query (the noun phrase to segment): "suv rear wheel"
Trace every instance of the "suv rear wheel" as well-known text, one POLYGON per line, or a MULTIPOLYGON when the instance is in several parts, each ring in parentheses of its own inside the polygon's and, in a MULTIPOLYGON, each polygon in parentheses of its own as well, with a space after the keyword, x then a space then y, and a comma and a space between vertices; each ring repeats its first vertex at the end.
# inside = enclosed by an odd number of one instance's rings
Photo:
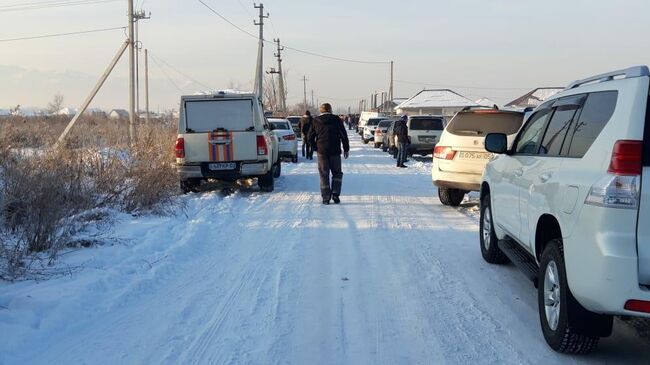
POLYGON ((550 347, 557 352, 577 354, 586 354, 590 352, 597 346, 600 336, 606 336, 611 333, 612 317, 589 312, 573 297, 567 282, 562 242, 559 238, 549 241, 541 256, 538 284, 538 296, 539 316, 544 337, 550 347))
POLYGON ((464 191, 458 189, 454 189, 444 188, 438 187, 438 195, 440 200, 443 205, 452 206, 459 206, 463 199, 465 195, 464 191))
POLYGON ((258 177, 258 185, 261 191, 266 192, 272 192, 274 189, 274 178, 273 173, 274 169, 272 169, 264 175, 258 177))
POLYGON ((494 264, 505 264, 509 262, 508 258, 501 250, 498 246, 498 239, 494 231, 493 221, 490 203, 490 195, 486 194, 481 201, 480 210, 480 240, 482 256, 486 262, 494 264))
POLYGON ((280 160, 278 160, 272 167, 271 172, 272 170, 272 176, 275 178, 279 178, 281 175, 281 169, 282 165, 280 160))

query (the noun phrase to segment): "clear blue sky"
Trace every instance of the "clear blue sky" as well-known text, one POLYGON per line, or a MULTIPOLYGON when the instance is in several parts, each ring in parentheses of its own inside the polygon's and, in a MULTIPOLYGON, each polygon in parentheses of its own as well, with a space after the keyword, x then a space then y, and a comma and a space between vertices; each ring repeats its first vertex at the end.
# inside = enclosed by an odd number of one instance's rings
MULTIPOLYGON (((451 88, 474 99, 484 96, 503 103, 534 87, 564 85, 576 78, 627 66, 650 63, 650 49, 648 45, 650 0, 558 0, 536 1, 519 0, 389 1, 381 0, 327 1, 268 0, 263 2, 271 15, 266 28, 266 38, 280 37, 287 45, 333 56, 366 60, 395 60, 395 79, 414 83, 396 82, 395 96, 408 97, 428 84, 451 88)), ((157 56, 203 84, 216 88, 238 85, 246 89, 251 89, 257 45, 256 40, 240 32, 211 13, 196 0, 134 0, 152 14, 152 18, 141 24, 141 41, 157 56)), ((58 90, 65 94, 67 106, 76 107, 91 88, 123 40, 123 31, 14 42, 0 42, 0 109, 16 104, 44 106, 58 90)), ((354 105, 373 91, 387 90, 389 78, 388 66, 338 62, 287 51, 284 56, 291 105, 302 99, 302 75, 308 76, 308 86, 321 102, 327 100, 336 105, 354 105)), ((87 5, 0 13, 0 39, 126 25, 126 0, 87 5)), ((93 105, 105 108, 127 106, 126 56, 93 105)), ((203 0, 246 31, 254 33, 252 3, 245 0, 203 0)), ((151 68, 152 107, 168 108, 176 105, 180 92, 152 61, 151 68)), ((203 88, 167 67, 166 71, 185 94, 203 88)), ((0 6, 35 2, 44 0, 0 0, 0 6)), ((265 69, 274 65, 271 47, 266 47, 265 69)))

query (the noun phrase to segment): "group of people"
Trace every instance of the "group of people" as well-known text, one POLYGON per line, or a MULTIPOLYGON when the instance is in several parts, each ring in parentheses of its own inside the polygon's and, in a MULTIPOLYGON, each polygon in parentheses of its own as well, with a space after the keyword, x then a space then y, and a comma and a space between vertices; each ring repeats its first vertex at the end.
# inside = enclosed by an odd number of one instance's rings
MULTIPOLYGON (((302 156, 313 161, 313 153, 317 152, 318 167, 320 178, 320 186, 322 203, 328 205, 332 202, 339 205, 343 176, 341 154, 346 160, 349 156, 350 145, 346 129, 357 122, 350 116, 343 118, 332 113, 332 107, 328 102, 319 106, 320 114, 314 118, 308 110, 299 123, 299 129, 303 138, 302 151, 302 156)), ((397 160, 397 167, 406 168, 407 147, 410 143, 407 124, 407 116, 403 115, 394 125, 394 132, 398 149, 397 160)))

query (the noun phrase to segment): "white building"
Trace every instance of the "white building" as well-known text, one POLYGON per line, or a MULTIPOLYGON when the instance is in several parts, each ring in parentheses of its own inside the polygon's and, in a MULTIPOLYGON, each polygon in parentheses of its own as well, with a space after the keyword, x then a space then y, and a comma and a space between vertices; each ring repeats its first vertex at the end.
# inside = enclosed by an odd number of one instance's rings
POLYGON ((129 112, 123 109, 112 109, 109 113, 109 115, 108 115, 110 119, 128 119, 129 117, 129 112))
POLYGON ((521 110, 531 107, 534 108, 542 104, 546 100, 560 91, 564 90, 564 88, 558 87, 541 87, 533 90, 527 93, 504 105, 504 108, 510 109, 521 110))
POLYGON ((423 90, 407 100, 398 105, 395 109, 398 115, 406 114, 409 115, 442 115, 448 120, 452 118, 457 112, 468 106, 478 106, 477 103, 449 89, 435 89, 431 90, 423 90))

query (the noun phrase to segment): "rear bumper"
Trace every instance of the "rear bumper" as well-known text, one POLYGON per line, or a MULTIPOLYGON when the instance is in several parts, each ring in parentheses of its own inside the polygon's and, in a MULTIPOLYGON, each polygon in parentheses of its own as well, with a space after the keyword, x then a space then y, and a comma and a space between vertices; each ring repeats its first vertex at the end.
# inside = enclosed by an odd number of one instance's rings
POLYGON ((432 167, 432 181, 435 186, 452 189, 458 189, 468 191, 480 191, 482 180, 482 174, 465 173, 455 172, 448 172, 440 170, 439 166, 435 158, 432 167))
POLYGON ((236 170, 218 171, 209 170, 208 165, 210 163, 203 163, 195 165, 177 165, 177 170, 181 180, 196 179, 207 179, 230 180, 235 180, 243 178, 259 176, 266 174, 269 170, 266 162, 261 162, 238 162, 236 170))
POLYGON ((297 151, 279 151, 279 157, 292 157, 296 155, 297 153, 297 151))
POLYGON ((628 300, 637 300, 650 301, 650 288, 639 284, 639 266, 636 242, 636 232, 628 229, 630 222, 636 220, 636 210, 621 210, 613 214, 603 214, 603 208, 584 205, 571 235, 563 238, 568 283, 574 297, 587 309, 595 312, 616 315, 626 315, 650 318, 650 314, 630 311, 623 308, 628 300))

